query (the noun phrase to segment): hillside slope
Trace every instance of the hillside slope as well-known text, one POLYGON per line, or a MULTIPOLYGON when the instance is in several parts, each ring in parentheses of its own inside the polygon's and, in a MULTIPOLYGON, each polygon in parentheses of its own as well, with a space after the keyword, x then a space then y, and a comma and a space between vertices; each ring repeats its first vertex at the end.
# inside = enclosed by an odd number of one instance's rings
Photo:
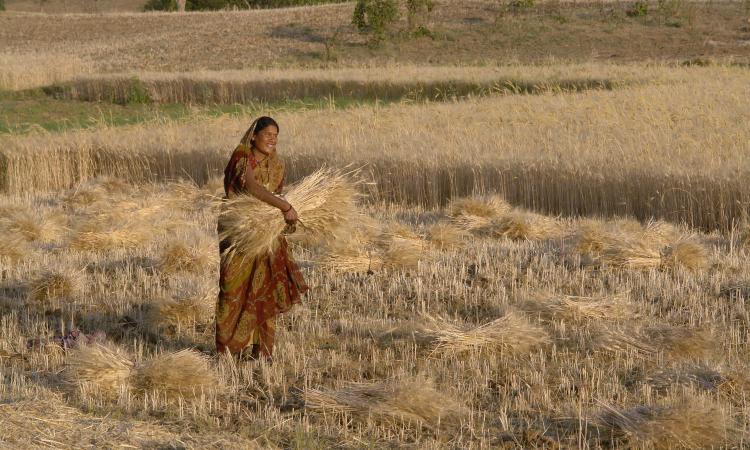
POLYGON ((368 38, 358 33, 350 23, 354 3, 276 10, 176 14, 168 13, 77 14, 71 15, 8 13, 0 15, 0 45, 6 53, 25 55, 43 53, 77 58, 92 65, 95 72, 208 70, 297 66, 348 65, 366 65, 407 62, 411 64, 462 64, 533 63, 553 61, 591 61, 688 60, 698 58, 734 58, 743 61, 750 59, 750 23, 740 3, 682 3, 679 9, 669 12, 655 9, 644 17, 629 17, 626 12, 630 5, 622 3, 574 4, 543 4, 521 10, 500 10, 496 2, 439 2, 425 25, 431 31, 418 38, 407 32, 406 19, 402 17, 385 44, 375 49, 367 45, 368 38))

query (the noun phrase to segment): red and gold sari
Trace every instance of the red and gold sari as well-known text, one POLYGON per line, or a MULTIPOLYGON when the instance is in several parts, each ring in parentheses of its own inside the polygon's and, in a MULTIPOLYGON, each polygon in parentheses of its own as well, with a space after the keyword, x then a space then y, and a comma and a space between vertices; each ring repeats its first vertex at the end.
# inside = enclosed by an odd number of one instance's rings
MULTIPOLYGON (((286 239, 282 236, 276 250, 271 253, 249 260, 233 259, 223 254, 231 243, 226 239, 219 243, 221 253, 219 291, 216 312, 216 344, 218 352, 237 354, 248 348, 253 357, 264 356, 268 357, 272 354, 275 329, 275 319, 278 314, 288 311, 295 304, 300 302, 300 297, 308 288, 298 267, 289 255, 286 239)), ((275 194, 280 194, 284 183, 285 172, 283 163, 274 152, 259 163, 248 146, 240 145, 235 149, 225 170, 224 186, 227 199, 241 193, 247 194, 246 183, 248 167, 252 168, 256 181, 275 194)), ((222 230, 221 218, 218 224, 218 231, 222 230)))

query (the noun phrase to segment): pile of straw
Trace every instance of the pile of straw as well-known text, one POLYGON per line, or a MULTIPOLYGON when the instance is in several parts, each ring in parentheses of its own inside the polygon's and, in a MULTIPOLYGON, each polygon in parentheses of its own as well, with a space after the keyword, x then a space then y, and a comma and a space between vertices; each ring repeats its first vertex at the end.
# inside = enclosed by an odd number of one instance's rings
POLYGON ((215 296, 211 293, 195 293, 191 295, 187 295, 179 297, 160 299, 148 305, 145 313, 144 324, 146 329, 155 334, 159 334, 167 331, 179 333, 182 329, 192 328, 197 324, 208 324, 212 319, 215 296))
POLYGON ((415 268, 424 256, 424 241, 418 238, 413 239, 392 236, 388 239, 381 236, 377 244, 366 244, 353 241, 334 246, 326 251, 317 261, 320 266, 336 272, 362 273, 383 270, 395 271, 415 268))
POLYGON ((148 239, 148 234, 143 231, 136 228, 126 227, 107 231, 86 231, 78 232, 69 243, 71 249, 86 251, 107 251, 115 249, 130 249, 138 247, 144 244, 148 239))
POLYGON ((514 210, 492 220, 487 224, 474 230, 480 234, 496 238, 507 239, 517 241, 529 241, 549 239, 560 235, 563 230, 559 222, 549 217, 542 215, 520 210, 514 210))
POLYGON ((30 248, 27 240, 19 234, 15 233, 6 233, 0 241, 0 260, 4 260, 15 261, 28 255, 30 251, 30 248))
POLYGON ((646 241, 641 239, 626 237, 620 237, 604 243, 600 256, 600 262, 609 267, 621 269, 646 270, 655 269, 660 267, 662 259, 661 252, 646 241))
POLYGON ((629 440, 632 446, 661 449, 682 448, 710 448, 730 443, 735 430, 727 413, 715 401, 697 397, 684 397, 671 400, 670 404, 655 406, 642 405, 627 409, 619 409, 607 404, 602 404, 604 411, 596 418, 600 424, 610 429, 614 436, 621 436, 629 440))
POLYGON ((62 235, 64 231, 64 218, 58 216, 54 218, 48 214, 33 214, 29 211, 25 209, 16 209, 0 216, 0 231, 4 234, 13 233, 21 236, 30 242, 52 242, 58 240, 62 235))
POLYGON ((217 377, 205 356, 192 350, 183 350, 156 356, 140 365, 136 365, 124 351, 115 347, 98 345, 80 346, 68 351, 64 375, 68 382, 81 386, 93 386, 101 393, 107 396, 112 396, 124 390, 142 394, 155 393, 170 398, 181 397, 195 397, 204 392, 215 391, 217 386, 217 377))
POLYGON ((424 241, 420 239, 413 239, 397 237, 393 237, 384 250, 384 258, 385 266, 392 270, 416 268, 422 257, 424 250, 424 241))
POLYGON ((463 246, 468 242, 470 235, 463 229, 453 224, 436 224, 427 229, 427 240, 435 247, 441 250, 449 249, 463 246))
POLYGON ((665 248, 663 252, 660 267, 667 269, 674 269, 678 267, 683 267, 692 271, 705 270, 708 266, 708 252, 704 246, 697 242, 687 239, 683 239, 665 248))
POLYGON ((73 350, 70 350, 66 360, 64 375, 67 380, 72 383, 87 385, 92 385, 100 392, 106 395, 115 395, 129 384, 129 379, 133 371, 134 365, 127 355, 121 350, 101 345, 80 346, 73 350))
POLYGON ((676 361, 688 359, 699 359, 709 357, 715 349, 715 342, 711 333, 705 330, 668 325, 656 325, 637 330, 629 329, 624 330, 604 328, 594 330, 592 338, 597 349, 612 351, 625 351, 634 350, 644 356, 652 357, 659 353, 663 353, 669 360, 676 361))
POLYGON ((651 357, 657 353, 658 349, 650 344, 646 339, 635 330, 629 329, 620 329, 604 327, 595 327, 588 330, 588 336, 590 340, 590 348, 595 351, 622 352, 635 352, 641 356, 646 357, 651 357))
POLYGON ((456 426, 466 410, 460 403, 443 392, 436 390, 431 380, 399 380, 382 383, 350 383, 338 389, 307 389, 304 396, 306 408, 313 411, 348 413, 361 420, 366 421, 372 418, 398 426, 415 425, 433 429, 456 426))
POLYGON ((381 223, 362 214, 361 221, 346 229, 347 233, 339 238, 317 258, 317 262, 321 267, 338 272, 352 272, 359 273, 383 270, 390 270, 394 271, 415 268, 425 256, 425 248, 428 243, 409 227, 397 222, 381 223))
POLYGON ((335 272, 346 273, 366 273, 378 271, 385 267, 384 255, 379 249, 358 247, 350 247, 336 246, 323 254, 317 262, 321 267, 335 272))
POLYGON ((680 236, 678 231, 673 225, 659 221, 648 222, 645 227, 631 220, 619 220, 610 222, 586 221, 582 222, 573 236, 573 248, 580 254, 594 258, 599 263, 614 268, 645 270, 655 269, 670 270, 680 267, 695 271, 708 267, 708 252, 704 246, 689 236, 680 236))
POLYGON ((558 319, 574 321, 585 320, 610 321, 630 319, 636 316, 635 306, 628 300, 626 295, 617 295, 601 297, 563 296, 539 294, 522 302, 518 307, 525 312, 546 319, 558 319))
POLYGON ((579 254, 597 256, 604 250, 607 243, 613 239, 613 232, 604 227, 602 221, 586 220, 581 222, 572 237, 574 244, 574 248, 579 254))
POLYGON ((655 246, 663 248, 671 243, 676 241, 680 238, 680 234, 678 230, 674 225, 664 221, 652 220, 647 223, 643 228, 641 235, 644 239, 649 240, 655 246))
MULTIPOLYGON (((290 188, 286 198, 295 208, 299 216, 298 230, 320 239, 332 238, 341 232, 346 225, 356 222, 356 217, 360 214, 356 205, 357 191, 357 182, 352 181, 349 175, 326 169, 320 169, 290 188)), ((218 238, 228 239, 231 243, 226 253, 230 257, 253 258, 273 250, 286 227, 282 214, 276 209, 248 195, 239 195, 226 201, 219 217, 225 228, 218 238)))
POLYGON ((641 333, 644 340, 648 342, 654 347, 664 352, 670 359, 675 360, 694 358, 701 359, 709 356, 716 350, 716 342, 712 335, 709 331, 702 329, 696 329, 679 326, 661 325, 644 328, 641 333))
POLYGON ((68 207, 75 208, 86 207, 103 201, 108 197, 120 194, 124 194, 132 190, 132 187, 119 178, 109 177, 99 177, 80 184, 66 194, 63 200, 63 204, 68 207))
POLYGON ((42 302, 47 302, 59 300, 71 300, 79 297, 85 285, 83 272, 79 271, 65 270, 46 270, 35 276, 29 283, 29 299, 33 301, 42 302))
POLYGON ((134 378, 134 385, 143 392, 157 392, 171 398, 180 396, 191 397, 196 397, 206 392, 216 390, 218 385, 216 373, 210 368, 207 357, 192 350, 187 349, 179 351, 160 355, 151 359, 138 368, 134 378))
POLYGON ((660 392, 666 392, 676 385, 688 385, 695 386, 703 390, 714 392, 727 383, 729 380, 718 371, 702 365, 679 365, 676 367, 661 367, 646 375, 646 380, 650 386, 660 392))
POLYGON ((176 240, 167 244, 163 250, 158 262, 158 267, 163 273, 172 274, 183 272, 199 273, 207 271, 212 262, 210 250, 207 246, 188 246, 183 240, 176 240))
POLYGON ((494 195, 495 196, 463 198, 455 199, 448 205, 448 213, 454 225, 461 229, 468 231, 473 231, 487 226, 492 220, 501 216, 511 211, 512 207, 500 196, 494 195))
POLYGON ((493 321, 474 328, 460 328, 448 322, 429 317, 431 323, 427 327, 428 331, 434 335, 436 343, 433 353, 459 353, 486 349, 491 350, 498 350, 510 353, 526 353, 537 347, 550 343, 550 337, 544 329, 532 324, 528 320, 518 313, 509 313, 504 316, 493 321))
POLYGON ((141 246, 157 233, 166 229, 165 223, 169 218, 169 209, 161 204, 145 204, 136 201, 111 199, 105 203, 100 203, 92 206, 76 218, 77 225, 69 243, 70 247, 77 250, 92 251, 104 251, 116 249, 127 249, 141 246))
POLYGON ((739 245, 745 248, 750 248, 750 224, 745 224, 741 229, 739 233, 739 245))

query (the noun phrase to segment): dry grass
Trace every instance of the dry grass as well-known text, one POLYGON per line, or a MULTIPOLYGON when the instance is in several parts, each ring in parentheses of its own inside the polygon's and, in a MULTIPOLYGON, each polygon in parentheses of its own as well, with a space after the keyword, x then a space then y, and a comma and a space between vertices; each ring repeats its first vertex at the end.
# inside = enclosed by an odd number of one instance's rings
POLYGON ((347 236, 343 234, 330 246, 322 250, 315 262, 321 266, 336 272, 369 273, 382 270, 395 271, 407 269, 414 269, 418 266, 419 262, 428 260, 429 256, 425 251, 427 242, 420 238, 415 232, 393 224, 375 228, 367 225, 375 220, 364 215, 359 217, 365 222, 365 227, 373 231, 377 230, 381 232, 363 234, 355 232, 347 236))
POLYGON ((726 443, 734 432, 730 417, 721 406, 710 400, 700 397, 688 398, 672 400, 671 404, 655 406, 638 406, 624 410, 619 410, 609 405, 603 404, 604 411, 598 419, 605 425, 612 428, 614 432, 624 434, 631 445, 647 445, 657 449, 682 448, 707 448, 726 443))
MULTIPOLYGON (((295 208, 299 215, 297 227, 303 229, 305 233, 322 240, 335 238, 347 225, 355 221, 359 213, 355 202, 358 196, 356 184, 347 174, 321 169, 289 188, 286 198, 295 208)), ((221 213, 221 219, 226 226, 219 239, 229 238, 231 244, 226 252, 229 257, 253 258, 271 251, 278 244, 278 239, 284 232, 286 225, 278 210, 250 196, 238 196, 226 200, 221 213)))
POLYGON ((84 57, 68 53, 36 49, 29 52, 0 52, 0 90, 18 90, 44 86, 69 80, 93 71, 94 64, 84 57))
POLYGON ((393 270, 406 269, 411 269, 416 268, 417 264, 425 258, 424 252, 425 246, 425 242, 420 239, 414 239, 394 237, 384 246, 384 263, 386 267, 393 270))
POLYGON ((367 422, 371 419, 389 422, 399 427, 406 425, 421 426, 432 428, 447 428, 456 426, 461 417, 466 414, 465 408, 456 400, 437 390, 431 380, 419 379, 415 380, 400 380, 382 383, 351 383, 336 389, 317 390, 311 389, 305 391, 305 407, 313 411, 347 413, 367 422))

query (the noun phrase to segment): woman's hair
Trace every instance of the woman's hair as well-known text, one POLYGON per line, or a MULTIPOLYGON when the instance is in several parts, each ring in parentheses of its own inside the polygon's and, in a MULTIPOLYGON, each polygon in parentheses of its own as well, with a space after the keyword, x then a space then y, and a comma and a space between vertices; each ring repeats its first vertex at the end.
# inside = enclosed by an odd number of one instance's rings
POLYGON ((251 142, 254 135, 261 131, 269 126, 275 126, 278 132, 279 128, 278 124, 273 118, 266 116, 261 116, 253 121, 241 140, 241 144, 246 145, 250 145, 251 142))

